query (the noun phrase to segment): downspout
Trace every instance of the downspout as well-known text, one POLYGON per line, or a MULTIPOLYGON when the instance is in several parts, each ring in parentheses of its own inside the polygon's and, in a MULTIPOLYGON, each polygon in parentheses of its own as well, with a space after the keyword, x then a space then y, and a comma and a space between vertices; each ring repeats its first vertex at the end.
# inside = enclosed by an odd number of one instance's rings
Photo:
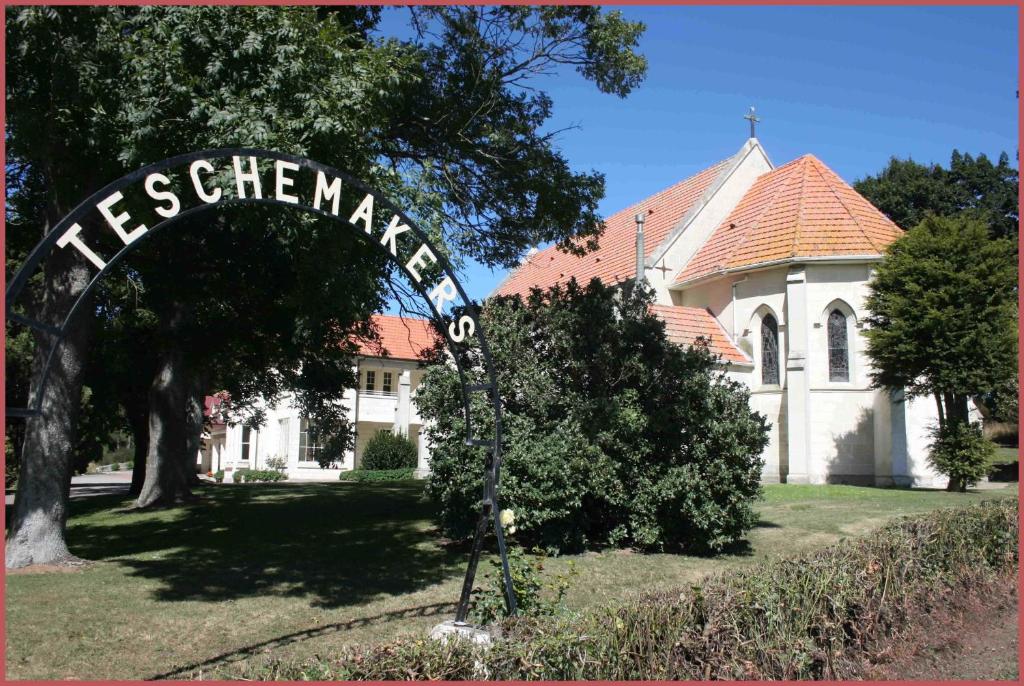
POLYGON ((637 226, 636 237, 636 272, 635 283, 638 288, 645 282, 645 273, 644 264, 645 260, 644 237, 643 230, 645 219, 645 213, 637 212, 634 218, 637 226))
POLYGON ((731 303, 732 325, 732 337, 734 341, 739 341, 739 336, 737 330, 736 305, 736 290, 738 285, 748 280, 749 275, 745 275, 744 277, 733 282, 731 286, 731 303))

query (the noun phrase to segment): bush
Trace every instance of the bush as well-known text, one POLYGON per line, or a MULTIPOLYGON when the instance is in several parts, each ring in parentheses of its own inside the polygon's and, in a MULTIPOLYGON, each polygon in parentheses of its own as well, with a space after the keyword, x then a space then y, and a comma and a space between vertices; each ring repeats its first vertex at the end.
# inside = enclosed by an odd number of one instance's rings
POLYGON ((415 468, 417 464, 417 451, 416 446, 408 437, 384 430, 371 437, 364 449, 360 464, 360 469, 371 470, 392 470, 406 468, 415 468))
POLYGON ((285 472, 287 468, 287 459, 284 457, 275 455, 267 458, 266 465, 268 469, 280 472, 285 472))
POLYGON ((425 641, 410 637, 375 647, 346 649, 335 659, 292 664, 272 662, 260 668, 258 677, 276 680, 480 680, 745 680, 862 679, 863 658, 878 641, 895 638, 920 615, 942 609, 970 592, 978 596, 1007 586, 1015 580, 1018 552, 1017 501, 1008 499, 899 519, 861 540, 847 541, 797 558, 768 560, 750 568, 713 578, 698 587, 646 595, 624 605, 575 616, 510 619, 501 626, 504 638, 485 648, 463 641, 425 641))
POLYGON ((339 480, 344 481, 363 482, 392 481, 414 479, 414 469, 409 467, 400 469, 378 470, 359 469, 341 472, 339 476, 339 480))
MULTIPOLYGON (((684 348, 667 340, 664 322, 651 312, 651 295, 622 293, 595 280, 584 289, 571 280, 568 286, 533 292, 525 303, 518 297, 490 299, 480 318, 488 334, 503 405, 502 506, 516 510, 520 540, 529 546, 565 550, 605 546, 718 551, 741 538, 756 520, 751 504, 760 492, 761 454, 768 441, 766 419, 749 408, 749 392, 742 384, 729 380, 703 342, 684 348)), ((466 446, 459 374, 450 364, 431 366, 417 390, 417 404, 432 445, 429 493, 439 504, 441 528, 453 539, 472 535, 482 484, 485 449, 466 446)), ((479 392, 470 399, 475 436, 487 437, 494 423, 489 398, 479 392)), ((467 364, 479 369, 480 353, 472 351, 467 364)), ((479 374, 469 382, 482 383, 479 374)))
POLYGON ((982 429, 978 423, 970 423, 947 421, 944 426, 931 428, 932 441, 928 460, 930 465, 938 472, 949 477, 949 490, 964 492, 967 487, 975 484, 988 473, 991 461, 995 453, 995 445, 983 436, 982 429))
POLYGON ((217 470, 213 475, 214 480, 218 483, 222 483, 224 479, 225 474, 223 470, 217 470))
POLYGON ((240 469, 235 471, 233 479, 235 483, 277 482, 289 479, 287 474, 272 470, 262 470, 240 469))

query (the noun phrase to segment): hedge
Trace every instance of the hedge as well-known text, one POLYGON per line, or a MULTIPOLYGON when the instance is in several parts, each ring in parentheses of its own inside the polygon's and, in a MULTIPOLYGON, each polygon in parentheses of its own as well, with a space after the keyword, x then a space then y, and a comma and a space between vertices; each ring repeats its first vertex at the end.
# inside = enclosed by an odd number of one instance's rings
POLYGON ((401 468, 399 469, 379 470, 359 469, 341 472, 338 478, 342 481, 367 482, 408 480, 414 478, 414 468, 401 468))
POLYGON ((234 483, 278 482, 289 479, 287 474, 274 470, 255 470, 242 468, 235 471, 233 477, 234 483))
POLYGON ((939 608, 951 598, 972 591, 978 593, 1015 575, 1018 552, 1017 502, 1004 500, 899 519, 862 539, 843 542, 800 557, 765 561, 748 569, 711 577, 700 587, 645 595, 624 606, 562 617, 507 620, 501 628, 502 638, 486 649, 461 641, 440 642, 411 638, 369 648, 350 648, 334 659, 296 663, 269 662, 247 676, 277 680, 515 679, 547 680, 840 679, 857 677, 856 666, 872 645, 894 636, 915 614, 939 608))

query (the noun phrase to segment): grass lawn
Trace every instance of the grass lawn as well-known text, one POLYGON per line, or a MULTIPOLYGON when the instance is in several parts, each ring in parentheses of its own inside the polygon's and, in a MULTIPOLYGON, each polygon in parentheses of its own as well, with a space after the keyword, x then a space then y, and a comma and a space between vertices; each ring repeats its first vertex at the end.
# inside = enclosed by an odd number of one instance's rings
MULTIPOLYGON (((74 501, 68 535, 72 552, 97 562, 79 571, 11 574, 6 577, 6 677, 13 679, 109 679, 205 676, 232 677, 242 660, 323 655, 347 643, 384 640, 406 631, 423 636, 430 626, 452 616, 466 562, 466 548, 443 545, 431 523, 431 505, 423 498, 421 482, 388 483, 274 484, 206 487, 201 503, 176 510, 142 513, 123 510, 128 501, 113 495, 74 501)), ((545 568, 556 573, 572 558, 580 572, 567 601, 575 607, 603 604, 648 589, 683 586, 713 572, 752 563, 767 556, 789 554, 864 533, 892 516, 996 497, 1017 497, 1016 483, 1003 488, 965 494, 836 486, 768 486, 758 509, 762 520, 743 547, 716 558, 611 551, 552 559, 545 568)))

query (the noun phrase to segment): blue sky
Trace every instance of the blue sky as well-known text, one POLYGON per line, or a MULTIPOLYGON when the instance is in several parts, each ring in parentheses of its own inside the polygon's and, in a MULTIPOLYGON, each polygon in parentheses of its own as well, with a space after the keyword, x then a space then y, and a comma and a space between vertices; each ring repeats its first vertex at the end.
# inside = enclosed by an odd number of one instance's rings
MULTIPOLYGON (((648 24, 639 49, 649 60, 648 79, 626 99, 605 95, 572 71, 541 83, 555 101, 551 129, 578 125, 560 136, 559 145, 575 169, 595 169, 606 174, 606 196, 600 207, 603 215, 611 214, 735 152, 748 136, 748 123, 741 118, 753 104, 761 118, 757 135, 776 166, 805 153, 813 153, 849 182, 880 170, 892 155, 946 164, 953 149, 994 157, 1006 150, 1013 162, 1017 147, 1017 9, 1012 7, 622 7, 625 16, 648 24)), ((462 282, 471 298, 484 298, 505 275, 471 264, 462 282)), ((386 16, 385 25, 403 16, 386 16)))

